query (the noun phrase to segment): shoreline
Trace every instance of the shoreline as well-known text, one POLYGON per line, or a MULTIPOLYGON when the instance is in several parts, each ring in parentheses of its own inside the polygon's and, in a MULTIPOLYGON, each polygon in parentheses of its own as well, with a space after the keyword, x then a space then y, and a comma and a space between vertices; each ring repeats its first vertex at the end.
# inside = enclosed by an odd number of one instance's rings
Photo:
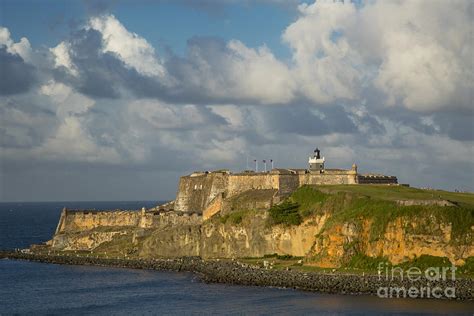
POLYGON ((445 280, 433 282, 423 278, 418 281, 396 278, 388 280, 372 274, 365 275, 345 274, 329 274, 317 272, 310 272, 275 270, 256 267, 235 260, 225 259, 204 260, 199 257, 147 259, 94 258, 81 256, 36 254, 11 251, 0 251, 0 259, 23 260, 54 264, 82 265, 142 269, 161 271, 190 272, 197 274, 202 281, 208 283, 221 283, 248 286, 273 287, 285 288, 331 294, 360 295, 369 295, 376 296, 380 288, 404 288, 408 290, 411 287, 421 288, 426 287, 434 288, 438 287, 442 288, 451 287, 455 288, 455 297, 446 297, 438 298, 431 296, 421 298, 428 299, 474 300, 474 280, 469 278, 459 278, 455 280, 445 280))

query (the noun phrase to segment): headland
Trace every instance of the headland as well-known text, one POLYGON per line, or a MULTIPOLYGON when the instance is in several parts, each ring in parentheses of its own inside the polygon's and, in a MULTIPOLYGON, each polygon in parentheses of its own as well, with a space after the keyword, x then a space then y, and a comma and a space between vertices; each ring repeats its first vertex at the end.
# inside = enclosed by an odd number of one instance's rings
POLYGON ((92 264, 157 269, 184 270, 199 273, 207 281, 254 285, 289 287, 325 292, 376 294, 376 289, 388 284, 410 285, 456 287, 456 298, 472 299, 474 268, 474 194, 418 189, 399 184, 396 177, 377 174, 359 174, 355 164, 349 169, 327 169, 318 149, 308 160, 308 169, 276 169, 233 173, 227 170, 196 172, 180 178, 176 200, 149 209, 133 210, 62 210, 54 237, 46 243, 20 252, 6 252, 1 255, 10 258, 69 264, 92 264), (453 271, 451 278, 433 279, 422 273, 432 268, 439 272, 453 271), (409 283, 404 273, 415 268, 419 270, 420 278, 409 283), (384 271, 391 271, 390 278, 380 278, 384 271))

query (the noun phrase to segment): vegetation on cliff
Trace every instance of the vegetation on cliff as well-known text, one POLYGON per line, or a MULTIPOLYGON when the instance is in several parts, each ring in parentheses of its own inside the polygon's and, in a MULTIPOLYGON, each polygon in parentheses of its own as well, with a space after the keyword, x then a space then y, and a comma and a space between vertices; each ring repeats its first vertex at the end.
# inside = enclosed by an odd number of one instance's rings
POLYGON ((432 228, 429 224, 434 219, 452 225, 452 242, 466 243, 466 238, 471 238, 470 231, 474 221, 474 195, 441 191, 430 191, 398 186, 385 186, 369 185, 347 186, 304 186, 298 189, 284 202, 271 208, 269 212, 271 224, 299 225, 307 217, 315 214, 330 213, 331 217, 326 223, 324 229, 328 229, 337 224, 352 222, 360 231, 363 221, 370 221, 370 240, 376 240, 382 236, 388 224, 398 218, 402 217, 413 218, 422 216, 427 220, 426 225, 414 225, 407 228, 415 233, 424 233, 431 232, 432 228), (409 199, 420 200, 432 200, 435 195, 435 199, 448 198, 459 206, 450 207, 435 205, 418 205, 406 206, 397 204, 396 201, 409 199))

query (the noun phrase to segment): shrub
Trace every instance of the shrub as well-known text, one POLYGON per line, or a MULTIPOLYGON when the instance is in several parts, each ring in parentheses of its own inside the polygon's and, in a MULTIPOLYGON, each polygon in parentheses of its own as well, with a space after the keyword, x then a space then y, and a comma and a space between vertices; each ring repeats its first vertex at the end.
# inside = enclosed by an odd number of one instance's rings
POLYGON ((410 261, 404 262, 398 265, 400 267, 404 269, 407 269, 411 267, 417 267, 422 270, 425 270, 431 267, 448 267, 452 266, 451 262, 450 261, 447 257, 442 257, 427 255, 422 255, 410 261))

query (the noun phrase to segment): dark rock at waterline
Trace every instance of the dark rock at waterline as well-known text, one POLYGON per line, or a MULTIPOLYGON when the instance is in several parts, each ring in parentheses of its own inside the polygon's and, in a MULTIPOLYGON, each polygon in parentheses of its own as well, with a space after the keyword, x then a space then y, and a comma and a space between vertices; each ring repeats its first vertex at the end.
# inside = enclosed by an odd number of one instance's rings
POLYGON ((474 299, 474 280, 467 278, 459 278, 455 280, 430 281, 424 278, 416 281, 397 278, 387 280, 375 275, 331 274, 308 272, 269 270, 240 263, 236 261, 222 260, 204 260, 198 257, 187 257, 172 259, 130 259, 104 258, 56 254, 51 255, 5 251, 0 251, 0 258, 16 259, 58 264, 106 266, 140 269, 146 269, 166 271, 187 271, 197 273, 204 282, 215 283, 223 283, 239 285, 266 286, 288 288, 327 293, 354 294, 367 294, 372 295, 385 294, 389 297, 397 297, 397 293, 402 296, 404 291, 408 292, 411 287, 419 291, 424 289, 424 296, 418 293, 417 298, 428 297, 427 291, 431 291, 429 297, 434 298, 432 291, 436 288, 435 293, 442 293, 441 298, 470 300, 474 299), (455 297, 451 297, 452 292, 444 292, 448 288, 455 289, 455 297))

